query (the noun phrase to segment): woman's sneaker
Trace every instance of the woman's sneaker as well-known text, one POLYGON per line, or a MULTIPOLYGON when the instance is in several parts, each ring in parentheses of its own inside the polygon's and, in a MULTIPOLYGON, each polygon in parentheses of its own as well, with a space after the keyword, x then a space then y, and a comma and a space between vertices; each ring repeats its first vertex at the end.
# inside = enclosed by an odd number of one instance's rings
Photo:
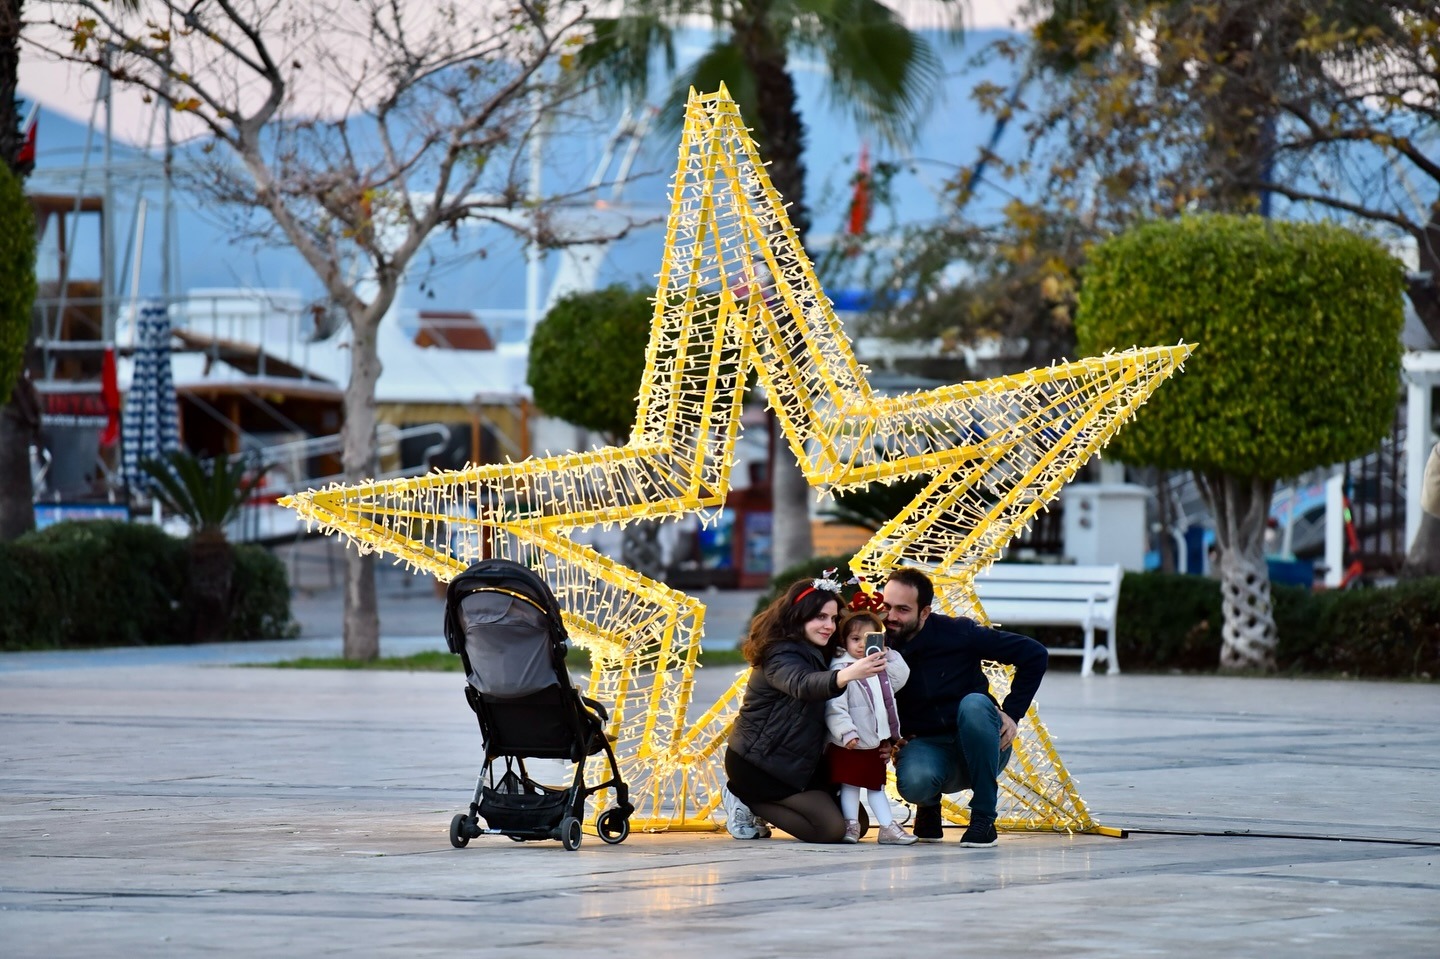
MULTIPOLYGON (((751 810, 730 791, 726 786, 722 790, 722 804, 726 814, 726 829, 734 839, 745 840, 762 838, 761 831, 751 810)), ((769 831, 767 826, 764 831, 768 837, 769 831)))
POLYGON ((919 841, 916 837, 905 832, 903 828, 897 823, 893 822, 878 828, 877 843, 884 845, 910 845, 919 841))
POLYGON ((859 842, 860 836, 860 825, 858 820, 845 820, 845 831, 841 841, 846 844, 855 844, 859 842))

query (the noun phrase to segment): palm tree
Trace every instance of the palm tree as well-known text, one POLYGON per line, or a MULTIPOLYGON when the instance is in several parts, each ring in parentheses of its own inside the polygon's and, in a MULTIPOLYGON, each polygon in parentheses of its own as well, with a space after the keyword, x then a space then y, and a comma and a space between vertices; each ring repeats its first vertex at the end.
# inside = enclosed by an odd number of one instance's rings
POLYGON ((176 450, 159 459, 144 460, 140 466, 153 479, 152 494, 171 512, 183 518, 190 526, 189 550, 190 566, 189 585, 193 610, 192 636, 195 641, 205 641, 222 635, 229 614, 233 568, 233 557, 225 528, 236 516, 269 468, 253 469, 244 458, 232 459, 223 453, 206 462, 183 450, 176 450))
MULTIPOLYGON (((789 204, 790 219, 803 243, 811 222, 804 189, 804 129, 791 68, 791 56, 819 58, 826 67, 831 98, 861 124, 891 143, 903 143, 924 114, 941 80, 940 58, 925 39, 910 30, 891 7, 873 0, 638 0, 626 4, 620 17, 593 20, 593 37, 581 53, 581 64, 606 79, 605 88, 619 95, 646 96, 650 83, 650 66, 657 52, 663 54, 674 83, 661 117, 679 128, 687 88, 714 90, 723 81, 749 123, 776 189, 789 204), (674 37, 685 18, 708 17, 715 29, 714 43, 686 71, 675 75, 674 37)), ((810 489, 788 448, 776 443, 771 472, 774 501, 774 569, 783 569, 810 558, 814 549, 809 522, 810 489)), ((950 37, 959 38, 958 1, 950 37)))

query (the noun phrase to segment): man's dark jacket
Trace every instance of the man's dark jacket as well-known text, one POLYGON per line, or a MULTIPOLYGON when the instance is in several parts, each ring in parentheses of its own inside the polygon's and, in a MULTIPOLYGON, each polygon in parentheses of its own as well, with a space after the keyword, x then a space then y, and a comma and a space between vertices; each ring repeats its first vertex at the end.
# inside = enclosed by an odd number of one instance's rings
POLYGON ((841 693, 836 672, 828 668, 823 649, 805 641, 778 641, 768 648, 760 667, 752 669, 743 703, 733 727, 727 746, 753 765, 800 792, 808 788, 822 755, 827 733, 824 715, 825 702, 841 693))
POLYGON ((979 625, 970 619, 930 613, 921 629, 906 642, 892 644, 912 669, 907 684, 894 695, 904 737, 950 735, 957 730, 959 701, 967 694, 981 692, 995 700, 980 662, 989 660, 1016 667, 1009 694, 999 708, 1018 723, 1028 709, 1049 663, 1046 648, 1031 637, 979 625))

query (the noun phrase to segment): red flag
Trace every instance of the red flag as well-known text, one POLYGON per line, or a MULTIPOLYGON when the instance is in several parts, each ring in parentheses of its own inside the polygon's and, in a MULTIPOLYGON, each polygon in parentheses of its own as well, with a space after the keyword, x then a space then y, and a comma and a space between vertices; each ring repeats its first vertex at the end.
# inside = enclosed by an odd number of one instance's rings
POLYGON ((101 447, 107 447, 113 445, 119 437, 121 405, 114 347, 110 346, 105 349, 102 360, 102 395, 107 413, 107 423, 100 439, 101 447))
POLYGON ((32 106, 28 116, 22 128, 22 142, 16 157, 15 167, 26 175, 34 168, 36 157, 36 147, 38 127, 38 102, 32 106))
POLYGON ((854 180, 854 185, 849 213, 848 233, 853 236, 860 236, 866 232, 871 204, 870 165, 867 146, 862 144, 860 153, 857 173, 854 180))

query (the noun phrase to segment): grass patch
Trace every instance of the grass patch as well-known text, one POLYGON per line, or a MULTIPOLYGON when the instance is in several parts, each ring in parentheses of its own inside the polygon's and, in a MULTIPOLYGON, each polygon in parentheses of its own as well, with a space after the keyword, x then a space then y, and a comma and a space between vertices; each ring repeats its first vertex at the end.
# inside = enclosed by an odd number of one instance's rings
POLYGON ((372 660, 352 660, 339 657, 307 657, 268 664, 250 664, 260 666, 291 669, 320 669, 375 670, 429 672, 459 672, 461 668, 460 658, 447 652, 429 651, 398 657, 382 657, 372 660))
MULTIPOLYGON (((461 672, 460 656, 440 651, 428 651, 405 656, 383 657, 367 661, 350 660, 342 658, 308 657, 268 664, 251 664, 276 668, 305 669, 379 670, 421 672, 461 672)), ((744 660, 738 649, 701 651, 700 660, 701 666, 737 666, 743 664, 744 660)), ((567 658, 567 666, 582 671, 590 670, 591 664, 588 652, 572 648, 567 658)))

